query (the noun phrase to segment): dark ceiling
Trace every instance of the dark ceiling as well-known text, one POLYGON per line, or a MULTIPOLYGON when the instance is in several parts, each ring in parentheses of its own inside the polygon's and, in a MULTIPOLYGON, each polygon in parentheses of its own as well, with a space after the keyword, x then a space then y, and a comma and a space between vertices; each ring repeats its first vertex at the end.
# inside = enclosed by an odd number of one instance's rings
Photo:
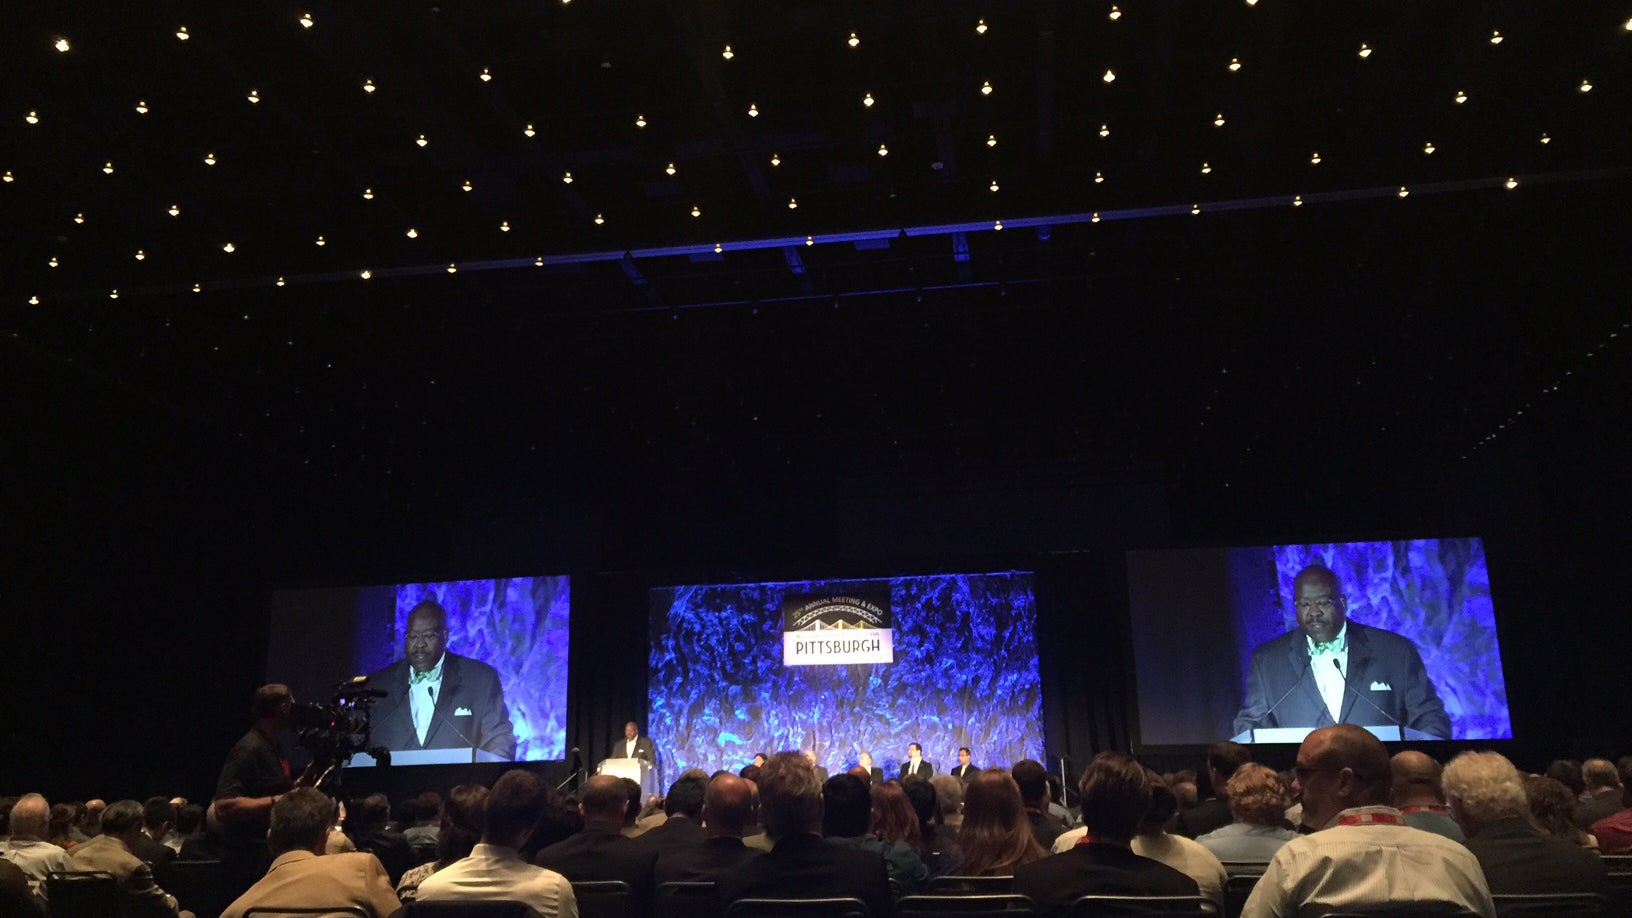
POLYGON ((1632 9, 1627 3, 1370 3, 788 2, 179 3, 44 3, 11 12, 0 50, 0 316, 11 417, 28 436, 36 472, 117 450, 155 422, 190 455, 248 455, 245 467, 307 473, 388 499, 486 500, 501 495, 779 489, 930 476, 952 481, 1087 467, 1206 487, 1388 467, 1441 476, 1518 435, 1585 452, 1621 430, 1627 413, 1628 166, 1632 164, 1632 9))

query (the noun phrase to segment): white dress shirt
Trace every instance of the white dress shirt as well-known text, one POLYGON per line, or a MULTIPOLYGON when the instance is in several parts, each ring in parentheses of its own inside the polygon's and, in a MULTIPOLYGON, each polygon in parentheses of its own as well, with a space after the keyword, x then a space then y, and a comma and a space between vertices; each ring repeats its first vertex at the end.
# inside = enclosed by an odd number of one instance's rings
POLYGON ((578 918, 576 900, 569 881, 559 873, 527 862, 514 849, 483 843, 476 845, 469 856, 453 863, 423 880, 419 885, 415 901, 442 901, 512 900, 525 902, 546 918, 578 918))
POLYGON ((424 744, 432 720, 436 702, 439 698, 443 675, 443 666, 446 660, 445 650, 432 670, 433 679, 415 684, 413 667, 408 668, 409 681, 409 695, 413 720, 419 743, 424 744))
POLYGON ((1306 636, 1311 658, 1311 665, 1316 684, 1334 722, 1341 723, 1341 713, 1346 691, 1345 677, 1348 671, 1347 627, 1346 622, 1334 640, 1338 647, 1336 651, 1324 653, 1318 656, 1314 654, 1315 642, 1306 636), (1335 668, 1330 661, 1334 659, 1339 663, 1335 668))

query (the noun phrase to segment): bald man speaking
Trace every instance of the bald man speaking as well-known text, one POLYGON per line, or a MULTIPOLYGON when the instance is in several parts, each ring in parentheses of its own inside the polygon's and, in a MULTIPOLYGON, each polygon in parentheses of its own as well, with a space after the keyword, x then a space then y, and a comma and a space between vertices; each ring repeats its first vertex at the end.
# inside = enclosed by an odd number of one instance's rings
POLYGON ((1451 737, 1451 723, 1414 643, 1401 635, 1351 621, 1338 576, 1323 565, 1310 565, 1295 575, 1293 589, 1298 628, 1262 644, 1252 653, 1244 702, 1234 721, 1235 733, 1270 727, 1321 727, 1342 723, 1403 728, 1445 740, 1451 737))

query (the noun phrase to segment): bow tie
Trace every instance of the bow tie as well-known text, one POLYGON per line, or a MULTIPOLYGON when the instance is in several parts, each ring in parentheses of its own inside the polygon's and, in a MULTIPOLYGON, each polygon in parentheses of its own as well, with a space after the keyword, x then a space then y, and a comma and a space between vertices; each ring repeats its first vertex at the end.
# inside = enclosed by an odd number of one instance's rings
POLYGON ((1336 639, 1328 642, 1314 642, 1311 652, 1311 656, 1335 655, 1346 650, 1346 642, 1340 639, 1336 639))
POLYGON ((418 685, 437 681, 440 677, 440 664, 438 666, 429 671, 412 673, 412 685, 418 685))

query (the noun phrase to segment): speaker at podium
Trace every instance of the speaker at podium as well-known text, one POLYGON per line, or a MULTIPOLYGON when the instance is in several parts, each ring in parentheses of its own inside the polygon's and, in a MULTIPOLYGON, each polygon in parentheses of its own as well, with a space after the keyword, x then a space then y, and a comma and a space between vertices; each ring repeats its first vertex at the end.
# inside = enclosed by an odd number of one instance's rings
POLYGON ((661 792, 656 770, 652 763, 643 758, 629 757, 615 757, 602 760, 597 768, 597 774, 604 774, 635 781, 641 788, 643 801, 661 792))

